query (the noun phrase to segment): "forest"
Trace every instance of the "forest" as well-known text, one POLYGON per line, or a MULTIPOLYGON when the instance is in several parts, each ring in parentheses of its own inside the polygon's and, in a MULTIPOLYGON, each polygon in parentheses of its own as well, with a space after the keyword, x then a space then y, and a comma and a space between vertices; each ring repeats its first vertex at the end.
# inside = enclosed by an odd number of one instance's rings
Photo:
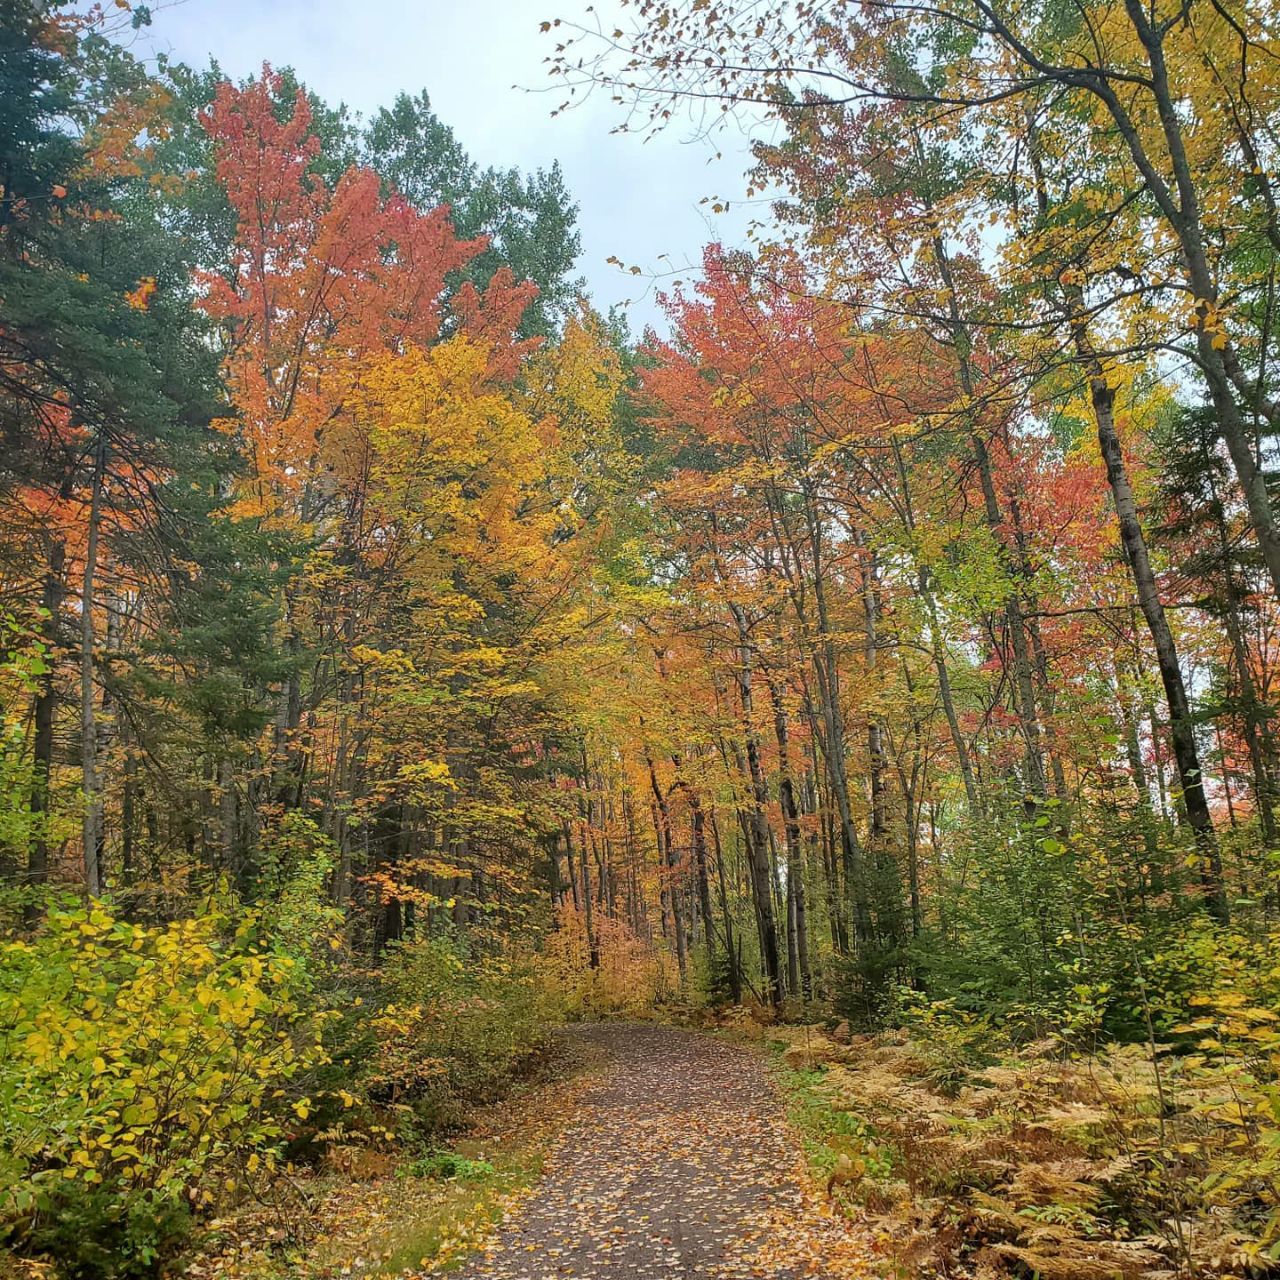
POLYGON ((5 1280, 406 1275, 461 1265, 465 1276, 1259 1277, 1280 1269, 1280 364, 1280 12, 1270 0, 646 0, 528 15, 548 132, 592 94, 607 96, 622 134, 692 131, 713 146, 750 146, 742 191, 706 195, 708 213, 744 203, 758 214, 746 244, 708 243, 693 271, 615 264, 662 307, 643 332, 587 296, 576 199, 559 168, 511 169, 469 154, 424 90, 361 117, 266 59, 248 80, 134 51, 165 6, 0 0, 0 1276, 5 1280))

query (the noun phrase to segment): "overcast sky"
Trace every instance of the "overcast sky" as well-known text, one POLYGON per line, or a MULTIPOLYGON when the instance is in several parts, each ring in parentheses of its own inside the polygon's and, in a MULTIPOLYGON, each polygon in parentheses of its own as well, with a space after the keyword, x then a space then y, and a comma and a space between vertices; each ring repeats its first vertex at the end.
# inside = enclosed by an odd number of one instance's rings
POLYGON ((552 120, 550 113, 561 99, 554 93, 527 92, 549 82, 543 60, 553 49, 553 38, 538 32, 540 20, 583 14, 587 0, 266 0, 185 0, 156 7, 155 20, 137 52, 162 51, 199 67, 215 57, 229 76, 240 78, 258 70, 264 60, 294 68, 306 85, 332 104, 341 101, 366 117, 400 93, 427 89, 438 117, 450 125, 477 163, 535 169, 559 160, 579 206, 583 248, 580 269, 599 308, 633 299, 630 317, 636 332, 658 315, 646 282, 607 264, 611 255, 655 273, 672 269, 687 278, 686 265, 698 263, 705 242, 742 243, 749 216, 741 207, 719 217, 699 202, 708 195, 733 199, 742 194, 749 157, 744 143, 734 135, 717 140, 724 159, 715 162, 711 144, 691 140, 692 128, 674 128, 647 143, 636 135, 612 135, 619 109, 604 94, 552 120))

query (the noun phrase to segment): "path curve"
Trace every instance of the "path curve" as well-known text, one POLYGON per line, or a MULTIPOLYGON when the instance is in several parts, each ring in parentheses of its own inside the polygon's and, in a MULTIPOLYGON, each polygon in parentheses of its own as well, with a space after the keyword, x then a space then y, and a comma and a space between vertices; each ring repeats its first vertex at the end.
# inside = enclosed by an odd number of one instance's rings
POLYGON ((467 1280, 549 1280, 567 1277, 638 1280, 672 1277, 705 1277, 715 1280, 761 1275, 782 1280, 815 1273, 811 1259, 823 1256, 822 1241, 796 1248, 818 1211, 826 1231, 835 1225, 802 1191, 796 1149, 758 1054, 708 1035, 649 1025, 607 1024, 573 1029, 569 1034, 591 1051, 603 1051, 607 1063, 599 1080, 586 1089, 573 1121, 551 1150, 539 1181, 510 1212, 483 1252, 456 1272, 467 1280))

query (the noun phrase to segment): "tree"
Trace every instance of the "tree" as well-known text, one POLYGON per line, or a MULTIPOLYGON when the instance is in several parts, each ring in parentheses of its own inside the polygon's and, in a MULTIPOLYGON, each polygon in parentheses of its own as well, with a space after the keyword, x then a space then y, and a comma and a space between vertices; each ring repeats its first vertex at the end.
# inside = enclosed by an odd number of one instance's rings
POLYGON ((516 280, 532 282, 538 289, 521 322, 521 336, 551 337, 573 313, 583 289, 583 279, 572 274, 581 246, 576 226, 577 207, 567 191, 559 165, 524 176, 518 169, 477 168, 451 130, 434 113, 426 92, 414 97, 401 93, 391 107, 381 109, 367 127, 362 140, 364 162, 420 211, 445 206, 459 234, 465 238, 486 237, 487 244, 458 276, 484 290, 500 268, 508 268, 516 280))

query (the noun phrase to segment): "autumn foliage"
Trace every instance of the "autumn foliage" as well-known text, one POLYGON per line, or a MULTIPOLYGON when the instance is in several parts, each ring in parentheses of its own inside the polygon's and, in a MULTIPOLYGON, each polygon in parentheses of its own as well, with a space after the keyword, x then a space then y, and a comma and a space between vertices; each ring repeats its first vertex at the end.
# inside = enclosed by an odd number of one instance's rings
POLYGON ((0 112, 0 950, 0 1245, 69 1276, 152 1275, 212 1220, 259 1198, 305 1235, 305 1182, 337 1163, 429 1169, 443 1135, 542 1061, 553 1023, 656 1016, 809 1027, 787 1061, 819 1170, 850 1216, 885 1221, 903 1272, 1260 1274, 1276 1257, 1277 653, 1280 557, 1271 471, 1277 430, 1273 15, 1237 4, 1039 6, 641 3, 608 38, 564 20, 550 69, 575 89, 604 83, 653 129, 696 100, 767 116, 749 181, 775 204, 751 251, 718 245, 659 297, 664 321, 638 338, 579 294, 574 208, 558 174, 478 169, 421 95, 359 124, 268 64, 243 84, 169 64, 151 73, 114 37, 143 10, 71 12, 34 0, 0 16, 11 75, 0 112), (1038 1148, 1059 1104, 1090 1116, 1038 1148))

